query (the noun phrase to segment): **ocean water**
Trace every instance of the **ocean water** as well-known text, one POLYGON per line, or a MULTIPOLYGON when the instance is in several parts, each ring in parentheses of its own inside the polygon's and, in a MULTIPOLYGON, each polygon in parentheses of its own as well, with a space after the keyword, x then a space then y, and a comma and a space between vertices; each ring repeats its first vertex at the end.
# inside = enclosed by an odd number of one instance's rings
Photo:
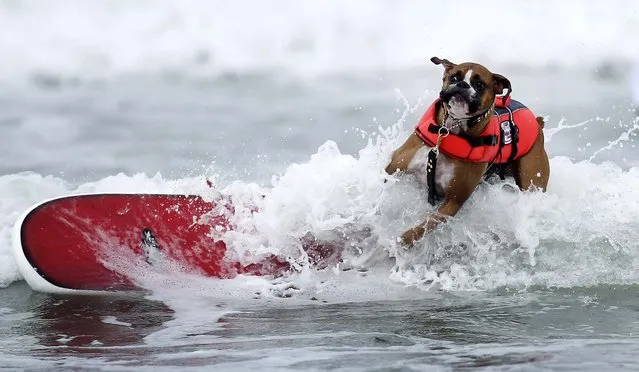
POLYGON ((0 131, 0 370, 256 370, 557 370, 610 371, 636 370, 639 347, 639 126, 632 97, 630 67, 639 61, 639 6, 632 1, 539 1, 529 4, 506 2, 346 1, 299 2, 289 1, 40 1, 0 0, 0 131), (11 227, 27 207, 51 197, 88 192, 138 192, 211 193, 206 180, 234 201, 236 230, 226 236, 230 250, 249 262, 272 252, 304 262, 295 242, 308 231, 322 239, 367 228, 373 233, 346 253, 344 263, 324 270, 309 269, 278 279, 243 276, 227 281, 165 271, 138 277, 143 293, 108 296, 64 296, 32 292, 21 277, 11 253, 11 227), (500 184, 481 184, 456 218, 408 251, 397 246, 395 238, 429 212, 424 189, 410 177, 394 177, 384 184, 384 168, 393 149, 402 143, 439 89, 442 68, 427 61, 433 55, 459 62, 472 59, 511 79, 514 96, 547 120, 545 132, 552 177, 546 194, 522 194, 500 184), (257 206, 259 214, 243 213, 257 206))

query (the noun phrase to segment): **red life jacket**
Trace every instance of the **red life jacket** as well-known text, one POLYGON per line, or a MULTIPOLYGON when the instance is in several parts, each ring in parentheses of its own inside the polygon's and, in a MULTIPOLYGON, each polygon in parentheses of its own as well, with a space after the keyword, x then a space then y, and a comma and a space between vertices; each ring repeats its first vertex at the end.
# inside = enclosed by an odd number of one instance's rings
MULTIPOLYGON (((495 102, 494 114, 484 131, 477 137, 471 137, 462 132, 458 135, 451 133, 442 140, 439 150, 448 157, 474 162, 485 162, 499 164, 506 163, 525 155, 532 147, 539 133, 540 128, 532 111, 519 102, 508 97, 504 103, 500 97, 495 102)), ((416 134, 430 147, 434 147, 437 142, 440 127, 436 122, 437 106, 441 99, 437 99, 428 109, 419 122, 415 130, 416 134)))

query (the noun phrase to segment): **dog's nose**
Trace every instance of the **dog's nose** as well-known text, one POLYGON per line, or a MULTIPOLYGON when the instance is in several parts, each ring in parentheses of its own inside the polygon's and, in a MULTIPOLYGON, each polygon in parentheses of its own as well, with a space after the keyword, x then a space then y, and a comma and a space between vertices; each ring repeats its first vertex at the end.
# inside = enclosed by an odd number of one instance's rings
POLYGON ((459 81, 461 82, 456 83, 456 86, 461 89, 469 89, 470 87, 468 83, 464 81, 459 81))

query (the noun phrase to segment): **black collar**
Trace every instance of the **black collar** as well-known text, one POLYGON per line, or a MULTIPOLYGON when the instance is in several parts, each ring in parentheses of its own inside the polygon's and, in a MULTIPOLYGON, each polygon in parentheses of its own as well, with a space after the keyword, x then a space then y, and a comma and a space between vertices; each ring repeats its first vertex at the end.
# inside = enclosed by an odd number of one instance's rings
MULTIPOLYGON (((474 116, 468 118, 458 119, 450 117, 454 120, 454 121, 458 123, 465 124, 467 128, 471 128, 476 125, 488 116, 488 115, 493 109, 493 105, 490 106, 484 111, 474 116)), ((444 122, 446 122, 446 118, 449 116, 448 109, 446 109, 445 118, 444 117, 444 122)))

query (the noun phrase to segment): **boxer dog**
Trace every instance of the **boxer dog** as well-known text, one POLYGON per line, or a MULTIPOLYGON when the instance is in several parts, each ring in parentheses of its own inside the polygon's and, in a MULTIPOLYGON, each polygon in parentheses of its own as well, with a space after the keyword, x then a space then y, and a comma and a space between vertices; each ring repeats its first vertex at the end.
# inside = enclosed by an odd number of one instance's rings
POLYGON ((405 143, 393 152, 390 162, 385 170, 390 175, 399 172, 414 173, 429 185, 429 201, 432 205, 441 200, 439 207, 422 222, 402 234, 401 242, 408 247, 457 213, 489 170, 498 172, 501 178, 513 176, 520 190, 546 190, 550 172, 549 160, 544 147, 543 127, 545 122, 520 103, 509 98, 512 90, 510 81, 502 75, 496 74, 477 63, 456 64, 433 56, 431 62, 444 67, 443 85, 438 99, 433 103, 405 143))

